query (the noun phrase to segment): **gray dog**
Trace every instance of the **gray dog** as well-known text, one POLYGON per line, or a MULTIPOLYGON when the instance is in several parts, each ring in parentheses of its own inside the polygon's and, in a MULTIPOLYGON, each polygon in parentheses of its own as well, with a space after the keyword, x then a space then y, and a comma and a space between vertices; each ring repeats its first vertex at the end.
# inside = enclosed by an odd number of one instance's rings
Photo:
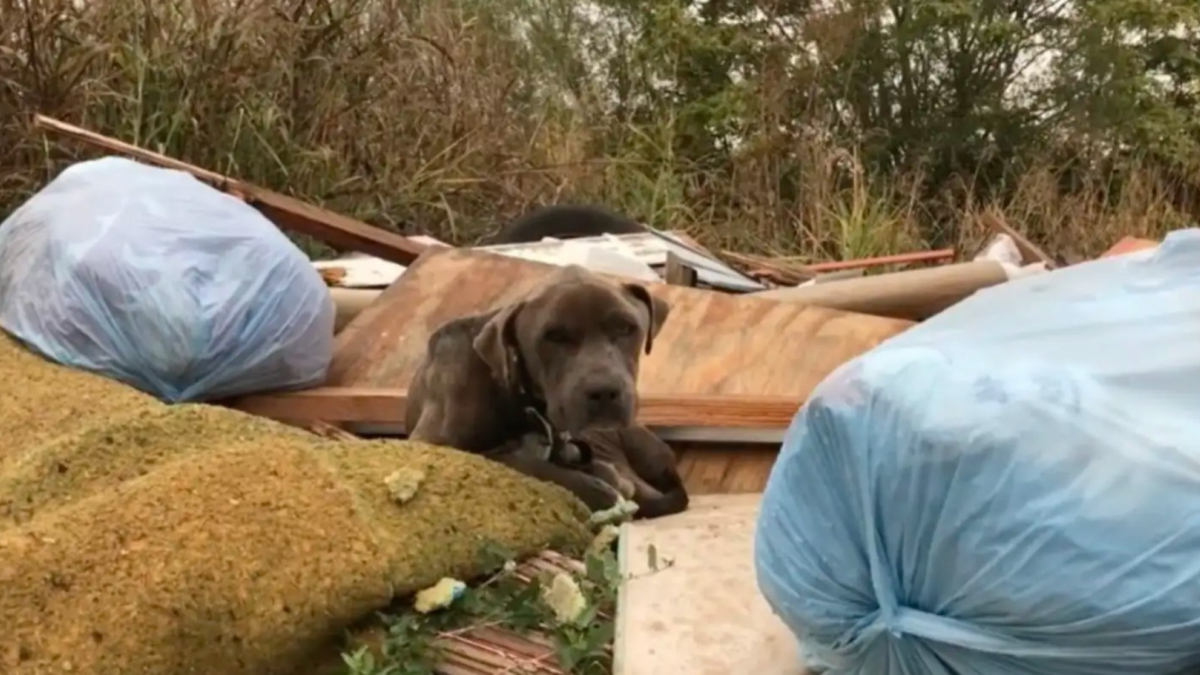
MULTIPOLYGON (((607 461, 616 450, 601 446, 604 461, 590 462, 590 443, 559 442, 561 437, 585 439, 590 432, 608 435, 632 426, 637 411, 636 379, 642 350, 648 353, 670 310, 670 305, 637 283, 615 284, 577 265, 559 269, 545 285, 523 300, 495 310, 450 321, 431 334, 425 356, 416 369, 409 389, 405 423, 412 439, 486 455, 532 477, 557 484, 573 492, 594 511, 612 506, 623 491, 636 499, 639 480, 629 474, 643 461, 607 461), (549 435, 544 445, 528 442, 531 435, 549 435)), ((658 484, 661 470, 640 480, 658 484)), ((674 482, 658 488, 663 492, 677 491, 674 482)))

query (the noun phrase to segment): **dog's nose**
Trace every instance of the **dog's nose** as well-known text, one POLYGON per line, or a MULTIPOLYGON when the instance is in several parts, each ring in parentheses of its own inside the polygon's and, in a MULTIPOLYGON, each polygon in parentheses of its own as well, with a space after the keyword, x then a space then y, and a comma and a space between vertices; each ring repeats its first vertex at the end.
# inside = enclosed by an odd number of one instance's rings
POLYGON ((618 402, 622 391, 618 387, 602 385, 588 389, 587 394, 589 404, 594 408, 602 408, 611 406, 618 402))

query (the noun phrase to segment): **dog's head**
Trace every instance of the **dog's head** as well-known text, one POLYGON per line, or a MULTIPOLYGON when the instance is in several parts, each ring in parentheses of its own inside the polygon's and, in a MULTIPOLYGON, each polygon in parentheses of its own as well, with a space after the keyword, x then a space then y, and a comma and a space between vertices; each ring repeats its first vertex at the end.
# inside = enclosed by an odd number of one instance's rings
POLYGON ((515 388, 527 374, 532 393, 545 400, 548 419, 558 430, 576 434, 588 429, 625 427, 631 424, 636 414, 636 381, 641 352, 650 353, 654 340, 670 312, 670 304, 636 283, 617 284, 575 265, 558 270, 547 283, 524 300, 503 308, 489 320, 474 341, 474 349, 506 387, 515 388))

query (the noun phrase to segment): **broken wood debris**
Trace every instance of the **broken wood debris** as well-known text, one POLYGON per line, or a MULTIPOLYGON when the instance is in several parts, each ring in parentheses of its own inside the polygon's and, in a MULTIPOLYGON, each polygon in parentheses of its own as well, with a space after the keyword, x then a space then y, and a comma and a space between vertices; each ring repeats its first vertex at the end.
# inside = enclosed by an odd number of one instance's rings
POLYGON ((940 249, 866 258, 810 264, 806 266, 808 270, 819 273, 902 264, 944 262, 952 260, 956 254, 956 250, 952 248, 940 249))
POLYGON ((36 115, 33 124, 38 128, 61 135, 105 151, 120 154, 156 166, 183 171, 216 188, 244 200, 282 229, 309 236, 335 247, 364 252, 396 263, 407 264, 415 260, 426 247, 400 235, 304 202, 294 198, 191 165, 185 162, 42 115, 36 115))
MULTIPOLYGON (((407 395, 405 389, 354 387, 321 387, 293 392, 247 396, 223 402, 229 406, 247 413, 304 426, 320 422, 328 424, 376 424, 403 428, 407 395)), ((667 396, 650 394, 640 396, 638 422, 648 427, 696 427, 774 429, 787 428, 803 401, 794 397, 738 396, 667 396)))
POLYGON ((956 254, 955 248, 947 248, 934 250, 830 262, 801 264, 790 258, 772 258, 723 250, 722 255, 725 259, 740 266, 751 277, 767 280, 782 286, 797 286, 827 273, 836 273, 892 265, 899 265, 919 263, 942 263, 952 261, 956 254))
POLYGON ((745 254, 727 250, 721 250, 721 256, 728 261, 739 266, 751 277, 766 280, 779 285, 790 286, 796 286, 814 277, 816 273, 802 265, 785 263, 780 260, 757 255, 745 254))

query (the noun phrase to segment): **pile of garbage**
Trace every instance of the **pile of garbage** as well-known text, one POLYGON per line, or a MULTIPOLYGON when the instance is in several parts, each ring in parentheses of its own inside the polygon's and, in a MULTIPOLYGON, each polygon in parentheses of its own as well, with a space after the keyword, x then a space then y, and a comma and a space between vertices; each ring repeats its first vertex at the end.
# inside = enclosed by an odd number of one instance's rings
MULTIPOLYGON (((0 436, 0 672, 293 674, 328 654, 346 627, 400 597, 444 580, 476 576, 481 545, 498 544, 523 556, 546 548, 581 549, 591 540, 586 509, 568 494, 474 455, 412 443, 324 439, 305 430, 197 402, 320 385, 329 370, 335 330, 381 293, 337 317, 328 286, 362 290, 393 284, 411 260, 347 259, 319 270, 257 209, 184 173, 110 158, 71 166, 0 225, 0 330, 0 436)), ((740 256, 743 273, 681 239, 653 233, 492 247, 502 255, 562 264, 573 261, 620 275, 917 322, 825 376, 791 423, 763 496, 754 543, 758 588, 801 644, 808 669, 833 675, 1170 675, 1200 669, 1200 554, 1200 351, 1200 229, 1175 232, 1159 246, 1130 243, 1097 261, 1063 266, 1000 223, 1001 238, 973 261, 866 277, 865 266, 914 262, 914 256, 802 266, 740 256)), ((329 220, 323 226, 398 258, 417 249, 404 237, 366 233, 356 223, 329 220)), ((951 250, 922 254, 927 263, 953 260, 951 250)))

